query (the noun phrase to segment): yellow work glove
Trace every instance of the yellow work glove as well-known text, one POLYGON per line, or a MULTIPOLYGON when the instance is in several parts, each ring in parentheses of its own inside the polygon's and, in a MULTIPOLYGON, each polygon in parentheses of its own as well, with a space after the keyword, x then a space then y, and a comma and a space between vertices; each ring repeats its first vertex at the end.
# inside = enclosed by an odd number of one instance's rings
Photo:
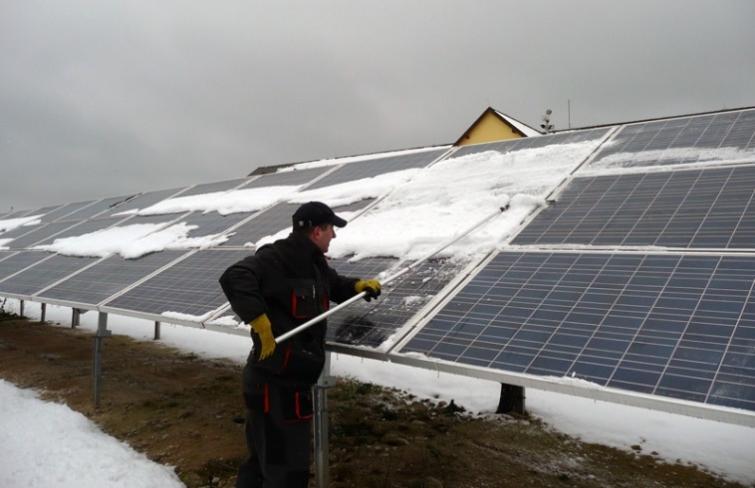
POLYGON ((271 322, 265 313, 256 318, 250 323, 251 329, 251 333, 258 362, 271 356, 275 350, 276 344, 271 327, 271 322))
POLYGON ((366 292, 364 299, 368 302, 374 298, 375 300, 381 293, 381 285, 379 281, 375 279, 371 279, 367 280, 358 280, 355 284, 354 288, 357 293, 366 292))

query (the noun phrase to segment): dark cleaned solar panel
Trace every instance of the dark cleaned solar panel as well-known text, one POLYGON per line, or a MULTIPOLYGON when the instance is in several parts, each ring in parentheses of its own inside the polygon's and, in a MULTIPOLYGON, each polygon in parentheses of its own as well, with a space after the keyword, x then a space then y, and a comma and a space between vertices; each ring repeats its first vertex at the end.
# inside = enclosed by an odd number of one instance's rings
POLYGON ((114 208, 132 197, 130 196, 120 196, 118 197, 113 197, 104 199, 65 216, 65 220, 82 220, 98 216, 104 216, 102 214, 109 210, 114 208))
POLYGON ((569 184, 556 203, 540 212, 536 217, 514 240, 513 244, 581 244, 604 245, 649 245, 696 248, 755 248, 755 165, 729 168, 576 178, 569 184))
POLYGON ((92 220, 81 222, 76 225, 65 230, 56 235, 45 240, 39 243, 39 245, 48 245, 59 239, 83 235, 105 229, 115 224, 124 220, 124 217, 117 217, 113 218, 92 220))
MULTIPOLYGON (((361 300, 338 312, 328 318, 328 341, 370 347, 378 347, 402 327, 444 287, 456 276, 463 265, 446 260, 429 260, 387 285, 378 300, 369 302, 361 300)), ((396 265, 398 260, 393 258, 368 258, 352 263, 335 259, 329 264, 343 276, 362 278, 372 278, 396 265)), ((399 269, 392 269, 389 274, 395 273, 399 269)))
POLYGON ((87 206, 93 203, 93 201, 88 201, 84 202, 79 202, 66 204, 55 210, 46 214, 41 218, 42 222, 51 222, 66 217, 67 215, 82 209, 87 206))
POLYGON ((98 258, 84 258, 56 255, 51 258, 41 262, 26 270, 1 282, 0 283, 0 295, 4 292, 22 295, 32 295, 40 290, 96 261, 98 258))
POLYGON ((15 273, 50 256, 50 254, 48 253, 36 251, 25 251, 14 254, 8 252, 4 253, 0 253, 0 281, 15 273))
POLYGON ((361 210, 365 208, 376 200, 373 198, 367 198, 351 204, 337 206, 333 208, 334 212, 353 212, 361 210))
POLYGON ((450 156, 453 158, 489 151, 493 151, 505 153, 528 149, 544 147, 550 145, 577 143, 601 139, 608 132, 608 128, 586 130, 560 133, 557 134, 522 138, 511 140, 482 144, 463 146, 450 156))
POLYGON ((225 216, 221 215, 216 212, 206 213, 197 213, 195 212, 184 218, 182 218, 177 222, 182 222, 198 227, 189 233, 189 237, 195 237, 221 233, 226 231, 232 226, 253 214, 250 213, 238 213, 230 214, 225 216))
POLYGON ((266 187, 277 186, 298 186, 306 184, 327 171, 332 170, 332 167, 313 168, 311 169, 291 171, 261 175, 259 178, 253 180, 248 184, 243 186, 241 189, 266 187))
POLYGON ((726 148, 735 148, 745 150, 755 149, 755 110, 749 110, 650 122, 624 126, 612 139, 612 143, 600 151, 590 164, 591 167, 607 167, 611 166, 628 167, 692 163, 709 160, 712 154, 708 152, 692 151, 678 152, 673 149, 692 148, 700 150, 726 148))
POLYGON ((71 227, 81 222, 67 221, 65 222, 60 222, 50 223, 36 229, 35 230, 15 239, 6 245, 8 248, 15 249, 20 249, 30 247, 71 227))
POLYGON ((212 193, 231 190, 248 180, 248 178, 239 178, 237 179, 228 180, 217 182, 200 184, 186 191, 181 193, 179 197, 193 196, 200 194, 212 193))
POLYGON ((735 256, 706 256, 503 252, 493 259, 411 339, 401 352, 417 352, 448 361, 501 370, 548 376, 572 376, 610 387, 755 411, 755 257, 735 256))
POLYGON ((229 266, 249 255, 249 251, 239 250, 206 250, 200 251, 177 263, 122 295, 107 303, 106 306, 128 310, 156 314, 171 312, 200 316, 215 310, 225 303, 226 299, 218 282, 219 277, 229 266))
POLYGON ((275 234, 284 229, 293 227, 291 217, 300 204, 295 204, 281 203, 261 213, 234 230, 235 234, 222 246, 244 246, 248 243, 253 243, 266 236, 275 234))
POLYGON ((123 212, 133 210, 139 210, 147 208, 163 200, 173 197, 181 188, 173 188, 175 189, 170 189, 145 193, 134 197, 125 202, 120 204, 116 207, 102 215, 99 217, 110 217, 123 212))
POLYGON ((33 225, 24 225, 2 233, 0 233, 0 239, 15 239, 26 234, 37 231, 45 226, 45 224, 37 224, 33 225))
POLYGON ((119 256, 112 256, 80 273, 39 294, 40 298, 49 298, 95 305, 140 280, 184 254, 184 251, 165 251, 160 253, 150 254, 139 259, 127 260, 119 256))
POLYGON ((446 152, 448 148, 404 155, 395 156, 372 159, 358 162, 348 163, 306 189, 312 189, 325 187, 356 180, 372 177, 383 174, 414 168, 420 168, 426 166, 446 152))

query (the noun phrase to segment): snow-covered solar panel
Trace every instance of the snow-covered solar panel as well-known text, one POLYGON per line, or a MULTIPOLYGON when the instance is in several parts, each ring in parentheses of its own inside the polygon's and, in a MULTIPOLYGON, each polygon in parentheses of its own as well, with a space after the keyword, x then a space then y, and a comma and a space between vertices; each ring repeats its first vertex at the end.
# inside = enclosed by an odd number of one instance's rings
POLYGON ((306 184, 324 173, 332 169, 332 167, 315 168, 300 170, 286 171, 278 173, 265 174, 251 181, 242 187, 243 189, 252 188, 270 187, 275 186, 297 186, 306 184))
POLYGON ((234 230, 235 234, 222 246, 250 246, 260 239, 266 236, 275 234, 283 229, 292 227, 292 222, 291 217, 300 204, 280 203, 260 213, 234 230))
POLYGON ((502 252, 485 266, 413 336, 399 352, 411 352, 454 363, 541 376, 574 376, 603 386, 755 411, 755 256, 644 254, 502 252))
POLYGON ((185 253, 184 251, 165 251, 144 256, 138 259, 126 260, 119 256, 112 256, 60 283, 37 294, 36 298, 45 299, 52 299, 83 304, 96 305, 120 291, 144 278, 150 274, 173 261, 185 253))
POLYGON ((29 296, 41 290, 46 287, 96 261, 98 258, 83 258, 58 255, 54 255, 52 258, 42 261, 27 269, 0 282, 0 296, 4 293, 29 296))
POLYGON ((333 209, 335 213, 344 212, 353 212, 361 210, 365 208, 376 200, 373 198, 367 198, 357 202, 349 204, 336 206, 333 209))
POLYGON ((218 281, 222 273, 231 265, 247 256, 250 252, 242 250, 205 250, 197 252, 173 265, 121 295, 106 303, 104 310, 117 313, 119 309, 158 315, 168 312, 183 314, 193 317, 198 323, 206 315, 222 306, 226 301, 218 281))
POLYGON ((47 245, 51 244, 56 240, 75 236, 79 236, 105 229, 119 222, 124 220, 124 217, 115 217, 110 218, 91 220, 77 223, 77 225, 71 227, 49 238, 39 242, 39 245, 47 245))
POLYGON ((723 168, 573 178, 556 203, 542 211, 514 240, 514 244, 653 245, 659 246, 697 248, 755 248, 755 165, 723 168))
POLYGON ((343 166, 307 188, 308 190, 330 186, 350 181, 373 177, 379 175, 414 168, 420 168, 428 165, 447 151, 447 147, 443 149, 433 150, 379 158, 345 164, 343 166))
POLYGON ((610 144, 603 148, 590 163, 590 168, 635 167, 693 163, 705 161, 740 159, 748 155, 755 160, 755 109, 681 118, 669 119, 623 126, 612 139, 610 144))
POLYGON ((104 216, 102 214, 131 198, 131 196, 120 196, 116 197, 111 197, 100 200, 93 204, 83 208, 65 216, 65 220, 82 220, 94 217, 99 217, 104 216))
MULTIPOLYGON (((375 348, 381 345, 401 328, 444 287, 457 275, 463 265, 445 260, 429 260, 386 285, 378 299, 370 302, 360 301, 332 315, 328 320, 328 341, 375 348)), ((365 279, 377 277, 379 273, 395 268, 398 262, 396 258, 366 258, 353 262, 342 260, 331 260, 330 264, 340 275, 365 279)), ((395 273, 399 269, 393 269, 388 274, 395 273)))
POLYGON ((228 180, 217 182, 200 184, 180 194, 180 197, 183 197, 196 195, 230 190, 235 188, 249 179, 247 178, 240 178, 236 179, 228 180))
POLYGON ((594 140, 601 138, 608 132, 608 128, 595 129, 566 132, 556 134, 522 138, 511 140, 465 146, 460 148, 450 156, 453 158, 489 151, 493 151, 501 153, 507 153, 527 149, 544 147, 550 145, 577 143, 594 140))
POLYGON ((30 247, 48 238, 56 235, 63 231, 72 227, 80 223, 79 221, 66 221, 64 222, 55 222, 36 227, 34 230, 14 239, 14 240, 5 245, 11 249, 21 249, 30 247))
POLYGON ((15 239, 20 237, 26 234, 37 231, 43 228, 46 224, 37 224, 33 225, 23 225, 12 229, 2 233, 0 233, 0 239, 15 239))
POLYGON ((7 278, 11 275, 50 256, 48 253, 35 251, 26 251, 17 253, 9 252, 0 252, 0 280, 3 280, 7 278))

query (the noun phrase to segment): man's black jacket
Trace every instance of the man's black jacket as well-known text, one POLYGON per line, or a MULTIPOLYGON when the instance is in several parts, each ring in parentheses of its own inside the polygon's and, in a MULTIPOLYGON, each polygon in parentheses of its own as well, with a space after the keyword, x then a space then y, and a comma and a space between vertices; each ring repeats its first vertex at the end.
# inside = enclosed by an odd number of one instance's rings
MULTIPOLYGON (((245 323, 249 323, 264 312, 272 323, 273 336, 277 337, 329 309, 329 301, 342 302, 355 294, 354 285, 357 280, 340 276, 329 266, 323 253, 307 236, 293 233, 286 238, 260 248, 256 253, 229 267, 220 278, 220 282, 233 310, 245 323)), ((324 346, 326 330, 326 322, 322 321, 279 345, 272 356, 259 362, 254 351, 250 354, 245 371, 245 383, 258 384, 273 382, 284 384, 303 385, 313 384, 320 375, 324 362, 324 346)))

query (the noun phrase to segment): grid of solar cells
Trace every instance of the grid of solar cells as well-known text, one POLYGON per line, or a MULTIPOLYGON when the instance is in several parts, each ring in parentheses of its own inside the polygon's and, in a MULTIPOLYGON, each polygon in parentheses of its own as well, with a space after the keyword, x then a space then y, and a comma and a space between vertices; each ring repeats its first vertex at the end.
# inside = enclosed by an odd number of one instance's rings
POLYGON ((0 239, 15 239, 26 234, 31 232, 36 231, 44 227, 44 224, 37 224, 35 225, 30 225, 20 226, 2 233, 0 233, 0 239))
POLYGON ((169 198, 175 195, 180 189, 173 188, 175 189, 170 189, 144 193, 133 198, 119 205, 101 217, 109 217, 115 214, 131 210, 144 209, 153 205, 161 201, 169 198))
POLYGON ((11 219, 20 218, 29 215, 33 215, 29 209, 24 210, 14 211, 4 215, 3 219, 11 219))
POLYGON ((218 192, 230 190, 240 185, 249 178, 239 178, 237 179, 228 180, 217 182, 200 184, 186 191, 181 193, 180 197, 191 196, 201 194, 218 192))
POLYGON ((145 256, 138 259, 126 260, 119 256, 112 256, 79 273, 72 277, 38 294, 42 298, 49 298, 68 301, 72 301, 85 304, 96 305, 169 263, 186 253, 182 251, 164 251, 145 256))
POLYGON ((114 197, 103 199, 95 203, 66 216, 66 220, 82 220, 97 216, 102 213, 122 203, 132 196, 120 196, 118 197, 114 197))
POLYGON ((454 158, 487 151, 495 151, 501 153, 505 153, 527 149, 544 147, 550 145, 576 143, 600 139, 608 132, 609 128, 602 128, 586 130, 560 133, 551 135, 521 138, 517 139, 483 144, 464 146, 450 156, 454 158))
POLYGON ((7 244, 7 247, 14 249, 20 249, 29 247, 36 244, 41 241, 53 236, 79 223, 79 222, 65 221, 67 222, 59 222, 49 223, 19 237, 7 244))
POLYGON ((262 175, 258 178, 253 180, 241 189, 256 188, 274 186, 295 186, 304 185, 332 168, 333 167, 317 168, 276 173, 262 175))
POLYGON ((42 261, 35 265, 10 278, 6 279, 0 283, 0 295, 4 292, 22 295, 32 295, 38 291, 96 261, 99 258, 85 258, 54 255, 52 258, 42 261))
POLYGON ((120 296, 108 302, 105 306, 155 314, 166 312, 175 312, 197 316, 202 316, 218 308, 227 301, 218 282, 220 275, 231 265, 247 256, 250 252, 242 250, 206 250, 198 252, 175 264, 120 296))
POLYGON ((755 165, 729 168, 576 178, 570 183, 556 204, 540 212, 532 222, 513 240, 514 244, 652 245, 672 247, 705 248, 755 248, 755 165))
POLYGON ((446 152, 447 149, 432 150, 423 152, 374 159, 346 164, 306 189, 312 189, 325 187, 351 181, 372 177, 383 174, 414 168, 420 168, 426 166, 446 152))
POLYGON ((244 219, 253 214, 249 213, 236 213, 223 216, 216 212, 206 213, 197 213, 195 212, 186 217, 181 219, 180 222, 184 222, 190 225, 195 225, 199 227, 189 232, 189 236, 193 237, 200 236, 204 236, 223 232, 244 219))
POLYGON ((648 166, 667 164, 693 163, 711 158, 709 154, 696 151, 679 152, 672 150, 683 148, 712 149, 728 147, 749 150, 755 149, 755 110, 742 111, 657 121, 624 126, 612 139, 612 143, 600 151, 589 165, 595 167, 614 165, 619 165, 623 167, 648 166), (650 151, 654 153, 641 155, 650 151))
POLYGON ((504 252, 495 257, 402 348, 402 352, 417 352, 449 361, 495 369, 549 376, 573 375, 604 386, 707 403, 755 410, 755 296, 755 258, 740 256, 707 256, 504 252))
POLYGON ((79 202, 66 204, 51 212, 45 214, 42 218, 42 222, 52 222, 62 218, 93 203, 91 200, 86 202, 79 202))
POLYGON ((115 217, 111 218, 92 220, 81 222, 39 243, 39 245, 47 245, 52 244, 55 240, 60 239, 88 234, 96 231, 105 229, 119 222, 124 220, 124 217, 115 217))
POLYGON ((3 280, 9 276, 50 256, 50 254, 36 251, 24 251, 26 252, 12 253, 0 253, 0 280, 3 280))
MULTIPOLYGON (((428 260, 386 286, 378 300, 369 302, 359 301, 340 311, 328 318, 328 341, 376 348, 402 327, 445 286, 451 281, 458 272, 461 265, 447 260, 428 260)), ((392 258, 368 258, 352 263, 335 259, 329 264, 343 276, 362 278, 371 278, 395 266, 399 260, 392 258)))
POLYGON ((292 224, 291 218, 295 210, 301 205, 297 204, 282 203, 274 206, 251 219, 234 230, 234 235, 222 246, 243 246, 247 243, 254 243, 265 236, 272 235, 286 228, 290 228, 292 224))

